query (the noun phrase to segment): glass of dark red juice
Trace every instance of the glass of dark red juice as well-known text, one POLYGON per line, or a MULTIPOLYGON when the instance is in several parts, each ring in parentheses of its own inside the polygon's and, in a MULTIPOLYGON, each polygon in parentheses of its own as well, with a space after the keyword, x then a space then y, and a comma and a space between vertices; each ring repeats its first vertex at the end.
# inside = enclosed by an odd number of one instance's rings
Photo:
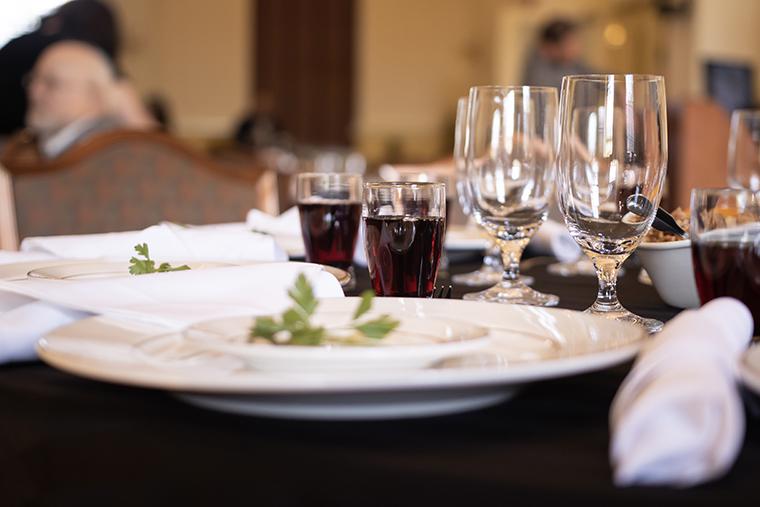
POLYGON ((750 310, 754 320, 754 336, 760 336, 760 193, 749 190, 724 188, 720 189, 693 189, 691 196, 691 215, 690 234, 695 277, 700 299, 702 304, 719 297, 725 296, 740 299, 750 310))
POLYGON ((363 209, 368 267, 373 288, 377 296, 430 297, 434 288, 440 262, 446 226, 446 187, 444 183, 404 182, 380 182, 365 184, 363 209))
POLYGON ((325 264, 349 271, 350 272, 360 224, 362 205, 361 201, 362 179, 361 175, 341 173, 305 173, 297 175, 296 186, 296 195, 307 262, 325 264))

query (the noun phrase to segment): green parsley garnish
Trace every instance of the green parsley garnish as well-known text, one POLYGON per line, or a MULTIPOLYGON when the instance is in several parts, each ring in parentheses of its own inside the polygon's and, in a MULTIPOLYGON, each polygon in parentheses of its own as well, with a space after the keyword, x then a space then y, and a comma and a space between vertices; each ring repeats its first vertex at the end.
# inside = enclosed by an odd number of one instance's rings
POLYGON ((309 322, 319 303, 305 275, 301 273, 297 278, 294 286, 287 292, 294 305, 283 313, 280 319, 269 317, 257 317, 249 334, 249 342, 259 337, 275 344, 311 346, 327 343, 358 345, 381 339, 397 328, 400 323, 386 314, 371 320, 360 320, 371 308, 374 294, 370 289, 362 293, 360 302, 353 314, 350 325, 340 329, 340 333, 331 332, 322 326, 315 326, 309 322))
POLYGON ((156 268, 154 260, 150 259, 148 247, 147 243, 136 244, 134 248, 138 255, 144 257, 144 259, 139 259, 135 257, 132 257, 129 262, 129 273, 133 275, 139 275, 153 273, 159 273, 175 271, 182 271, 191 269, 189 266, 185 265, 173 267, 167 262, 162 263, 156 268))

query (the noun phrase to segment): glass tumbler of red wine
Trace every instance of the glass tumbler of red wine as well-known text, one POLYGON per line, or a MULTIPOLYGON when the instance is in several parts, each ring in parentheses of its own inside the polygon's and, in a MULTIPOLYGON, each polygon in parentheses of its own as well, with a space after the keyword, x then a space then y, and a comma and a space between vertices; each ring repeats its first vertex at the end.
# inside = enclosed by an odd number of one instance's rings
POLYGON ((350 271, 357 240, 361 217, 361 208, 362 177, 356 174, 336 173, 305 173, 297 175, 296 186, 296 196, 307 261, 331 266, 350 271))
POLYGON ((760 194, 747 189, 693 189, 691 196, 691 216, 690 233, 693 264, 699 296, 702 304, 719 297, 731 297, 741 300, 751 311, 755 323, 754 336, 760 336, 760 194))
POLYGON ((378 182, 365 184, 362 216, 364 222, 368 267, 373 289, 377 296, 430 297, 433 292, 440 263, 446 224, 446 188, 444 183, 402 182, 378 182))

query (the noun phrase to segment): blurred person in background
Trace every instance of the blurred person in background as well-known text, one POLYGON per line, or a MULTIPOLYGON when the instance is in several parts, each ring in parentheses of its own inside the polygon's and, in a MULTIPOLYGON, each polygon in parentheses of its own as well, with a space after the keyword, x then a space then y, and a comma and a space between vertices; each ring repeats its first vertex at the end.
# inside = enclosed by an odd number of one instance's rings
POLYGON ((280 145, 286 139, 287 135, 275 114, 276 107, 274 94, 266 91, 258 91, 256 99, 256 106, 254 110, 246 114, 235 127, 234 138, 237 144, 247 147, 263 148, 280 145))
POLYGON ((562 19, 555 19, 546 24, 541 30, 539 37, 538 46, 528 60, 524 71, 523 84, 537 86, 561 87, 562 77, 566 75, 593 73, 592 69, 581 61, 582 48, 578 35, 578 28, 576 24, 570 21, 562 19))
POLYGON ((98 48, 87 43, 74 41, 62 41, 49 46, 41 55, 29 76, 27 86, 29 106, 26 115, 26 125, 40 157, 48 159, 57 157, 73 146, 94 134, 116 129, 149 129, 155 127, 155 122, 143 106, 135 91, 128 82, 118 79, 108 56, 98 48))
POLYGON ((22 82, 24 77, 29 73, 42 52, 50 45, 62 40, 72 39, 86 42, 98 48, 108 56, 111 61, 116 61, 119 49, 119 32, 117 20, 110 7, 97 0, 74 0, 64 4, 54 11, 41 19, 38 28, 12 40, 0 49, 0 112, 0 136, 7 136, 23 128, 27 105, 27 99, 22 82))

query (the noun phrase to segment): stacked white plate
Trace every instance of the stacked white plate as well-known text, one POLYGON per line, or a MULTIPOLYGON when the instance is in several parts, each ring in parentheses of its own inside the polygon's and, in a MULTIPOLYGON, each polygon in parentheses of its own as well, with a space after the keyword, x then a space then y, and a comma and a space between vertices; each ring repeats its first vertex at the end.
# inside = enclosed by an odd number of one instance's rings
MULTIPOLYGON (((38 342, 39 357, 53 366, 83 377, 109 382, 166 390, 191 403, 216 410, 263 416, 315 419, 373 419, 439 415, 486 407, 510 398, 522 384, 606 368, 633 358, 646 335, 640 328, 572 311, 441 299, 375 298, 372 314, 388 314, 402 322, 397 331, 374 346, 311 347, 248 343, 247 334, 253 319, 247 316, 201 323, 183 331, 173 332, 151 325, 96 316, 59 329, 38 342)), ((358 304, 357 297, 321 300, 314 322, 330 327, 345 324, 358 304)))

